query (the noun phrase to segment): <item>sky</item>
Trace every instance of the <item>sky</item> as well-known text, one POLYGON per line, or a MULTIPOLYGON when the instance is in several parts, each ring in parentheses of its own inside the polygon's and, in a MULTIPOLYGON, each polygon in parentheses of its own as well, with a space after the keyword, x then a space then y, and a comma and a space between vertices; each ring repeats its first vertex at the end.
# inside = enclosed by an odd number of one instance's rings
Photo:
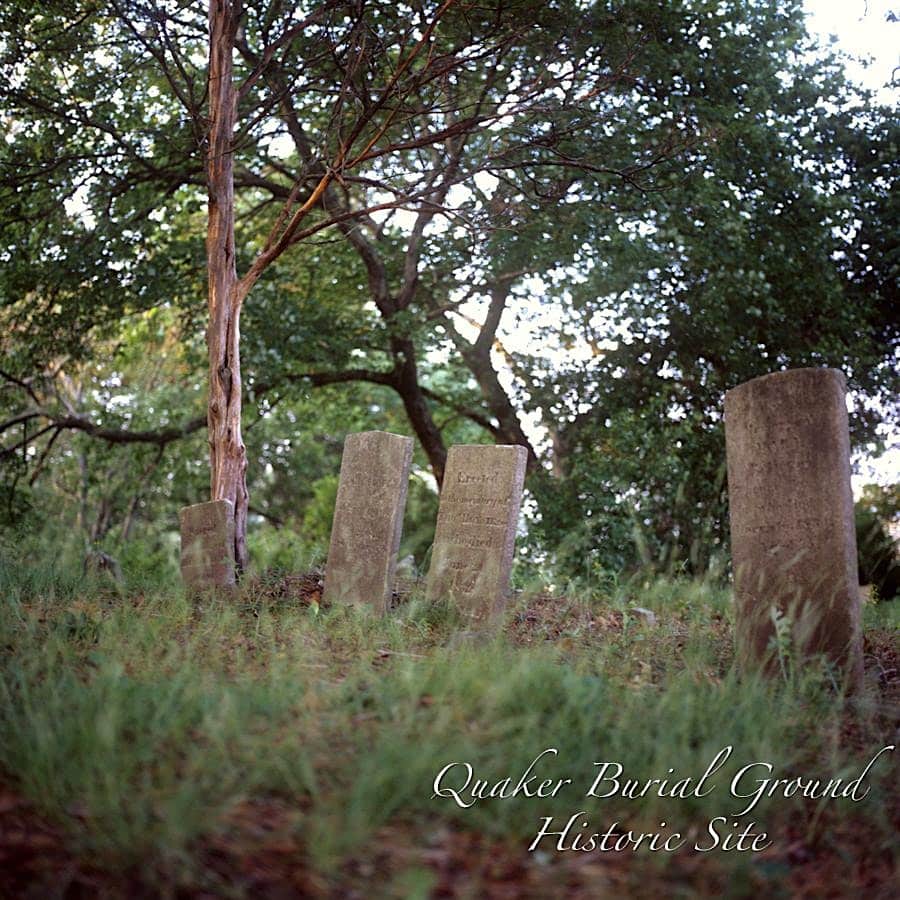
MULTIPOLYGON (((868 63, 850 59, 845 66, 851 79, 877 92, 877 100, 897 105, 900 100, 900 22, 888 22, 886 18, 892 8, 900 20, 900 0, 889 2, 885 0, 806 0, 807 24, 811 34, 818 36, 820 43, 827 44, 831 35, 835 35, 837 48, 855 57, 868 58, 868 63)), ((888 484, 900 482, 900 434, 895 431, 887 435, 888 451, 878 459, 860 455, 855 461, 857 470, 852 477, 854 492, 857 496, 864 484, 874 482, 888 484)))
POLYGON ((806 0, 807 25, 810 32, 819 37, 821 43, 827 44, 830 35, 835 35, 837 48, 857 57, 872 57, 868 65, 857 62, 848 62, 847 70, 852 80, 879 91, 878 100, 896 103, 900 92, 900 23, 885 21, 892 8, 900 19, 900 2, 884 0, 806 0), (888 87, 895 73, 897 80, 894 87, 888 87))
MULTIPOLYGON (((897 105, 900 100, 900 22, 887 21, 892 8, 900 19, 900 0, 805 0, 808 31, 823 45, 834 44, 836 48, 851 57, 845 64, 851 80, 875 91, 877 100, 883 103, 897 105)), ((853 477, 854 492, 858 495, 863 485, 874 481, 884 484, 900 482, 900 432, 887 435, 888 452, 877 459, 865 454, 858 454, 855 460, 856 472, 853 477)), ((531 350, 537 338, 520 324, 515 333, 508 332, 502 335, 504 343, 510 350, 531 350)), ((539 444, 542 436, 539 422, 536 416, 534 421, 522 422, 528 432, 539 444)), ((462 308, 476 319, 481 317, 476 303, 470 310, 462 308)), ((498 359, 501 369, 501 380, 512 378, 511 374, 502 370, 502 361, 498 359)), ((537 283, 533 288, 536 296, 543 291, 537 283)), ((458 324, 464 334, 467 330, 465 321, 458 324)), ((285 155, 291 151, 291 145, 287 142, 284 148, 285 155)), ((847 399, 852 408, 852 393, 847 399)), ((570 347, 566 353, 575 352, 570 347)))
MULTIPOLYGON (((893 9, 900 20, 900 0, 891 3, 886 0, 805 0, 808 32, 823 46, 831 44, 852 58, 846 60, 846 69, 850 80, 874 91, 879 102, 897 105, 900 100, 900 22, 887 21, 887 14, 893 9)), ((855 454, 852 480, 854 495, 858 497, 864 485, 869 483, 892 484, 900 481, 900 433, 884 431, 888 451, 875 459, 870 451, 855 454)), ((508 333, 503 336, 504 343, 511 350, 532 350, 535 338, 519 325, 516 333, 508 333)), ((536 415, 533 421, 522 422, 526 432, 539 444, 544 434, 536 415)), ((512 375, 501 370, 501 379, 508 383, 512 375)), ((854 401, 852 393, 848 397, 848 406, 852 409, 854 401)), ((478 319, 477 306, 469 311, 478 319)), ((535 294, 541 293, 540 287, 535 285, 535 294)), ((459 330, 466 332, 464 323, 459 330)))
MULTIPOLYGON (((900 98, 900 22, 891 22, 886 18, 893 8, 900 19, 900 0, 806 0, 804 5, 809 33, 823 46, 831 44, 848 56, 846 67, 850 80, 874 91, 878 102, 897 105, 900 98)), ((872 451, 858 453, 854 460, 853 487, 858 497, 863 485, 873 482, 888 484, 900 482, 900 432, 885 433, 888 451, 877 459, 872 457, 872 451)), ((579 347, 567 347, 565 351, 548 348, 536 330, 541 323, 536 320, 530 327, 521 321, 512 329, 501 326, 500 337, 509 351, 530 352, 537 344, 553 357, 553 353, 578 354, 579 347)), ((539 415, 535 414, 523 420, 523 427, 533 441, 540 445, 545 437, 539 415)), ((460 311, 477 322, 483 317, 484 308, 477 300, 461 307, 460 311)), ((513 378, 499 355, 495 361, 501 381, 510 389, 513 378)), ((461 318, 456 325, 465 336, 474 337, 478 330, 461 318)), ((536 299, 543 294, 543 285, 535 281, 531 290, 536 299)), ((403 225, 404 214, 394 215, 394 224, 403 225)), ((852 409, 854 399, 852 393, 848 397, 848 405, 852 409)), ((493 187, 481 184, 481 188, 489 193, 493 187)), ((406 226, 410 225, 414 216, 409 212, 406 226)), ((535 310, 540 312, 540 302, 535 300, 535 310)), ((290 146, 286 144, 285 153, 290 152, 290 146)))

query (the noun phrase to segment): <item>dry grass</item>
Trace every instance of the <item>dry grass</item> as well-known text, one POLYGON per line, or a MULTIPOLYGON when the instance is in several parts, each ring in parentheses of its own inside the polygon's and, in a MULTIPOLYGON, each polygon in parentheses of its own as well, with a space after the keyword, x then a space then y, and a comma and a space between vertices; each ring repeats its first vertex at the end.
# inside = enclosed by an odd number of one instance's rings
POLYGON ((432 779, 447 761, 467 760, 492 779, 519 772, 548 745, 561 749, 556 774, 590 774, 595 760, 624 760, 641 777, 664 775, 667 766, 695 776, 716 748, 732 743, 741 762, 770 759, 779 772, 834 775, 857 771, 876 749, 896 740, 900 701, 895 612, 872 611, 866 634, 866 690, 850 703, 835 695, 826 680, 807 670, 775 683, 740 681, 732 669, 729 596, 706 584, 658 581, 597 596, 520 595, 511 606, 504 631, 488 643, 457 642, 453 610, 409 598, 387 619, 321 605, 319 572, 249 581, 238 602, 191 604, 177 591, 120 595, 89 584, 43 578, 8 582, 0 625, 0 864, 3 893, 12 896, 485 897, 802 896, 887 896, 897 872, 894 843, 900 820, 895 757, 872 774, 872 794, 859 804, 776 798, 758 810, 774 845, 760 854, 526 852, 541 817, 585 810, 593 821, 650 830, 664 817, 688 826, 723 812, 721 800, 587 800, 577 793, 552 802, 492 801, 463 811, 432 795, 432 779), (632 607, 652 609, 655 623, 632 607))

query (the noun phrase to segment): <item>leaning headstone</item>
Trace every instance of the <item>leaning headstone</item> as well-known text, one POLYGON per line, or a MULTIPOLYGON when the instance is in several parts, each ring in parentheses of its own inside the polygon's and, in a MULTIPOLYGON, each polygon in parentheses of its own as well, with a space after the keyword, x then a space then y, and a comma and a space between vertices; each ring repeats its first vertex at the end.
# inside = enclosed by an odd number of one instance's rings
POLYGON ((777 668, 785 650, 802 659, 820 653, 846 673, 850 687, 857 685, 862 674, 859 595, 852 491, 850 480, 850 453, 844 377, 838 370, 809 368, 780 372, 756 378, 726 393, 725 416, 732 551, 735 580, 737 658, 746 667, 777 668))
POLYGON ((426 593, 428 600, 448 599, 476 626, 492 622, 502 610, 506 600, 527 459, 525 447, 510 445, 458 445, 450 448, 442 488, 426 593))
POLYGON ((380 612, 386 612, 390 607, 408 485, 413 446, 412 438, 379 431, 349 434, 345 441, 324 584, 324 600, 334 604, 371 604, 380 612))
POLYGON ((192 593, 214 591, 218 589, 233 589, 236 584, 234 539, 235 535, 233 504, 227 500, 218 500, 184 507, 180 511, 181 550, 181 573, 185 585, 192 593))

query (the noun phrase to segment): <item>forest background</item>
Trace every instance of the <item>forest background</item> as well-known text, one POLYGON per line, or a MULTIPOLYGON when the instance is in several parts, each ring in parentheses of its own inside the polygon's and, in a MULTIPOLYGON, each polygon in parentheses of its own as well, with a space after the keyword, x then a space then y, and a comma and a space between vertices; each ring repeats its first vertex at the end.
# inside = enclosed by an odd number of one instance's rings
MULTIPOLYGON (((385 429, 418 438, 401 554, 426 566, 446 448, 460 442, 524 443, 530 462, 517 577, 561 587, 613 579, 637 570, 728 574, 722 397, 729 387, 778 368, 828 365, 846 372, 852 399, 852 441, 859 460, 881 456, 896 433, 899 317, 896 93, 857 66, 854 84, 836 47, 808 36, 800 3, 560 3, 456 5, 246 4, 232 35, 237 101, 234 161, 236 269, 253 276, 240 324, 244 440, 247 448, 247 540, 253 568, 299 570, 321 560, 327 543, 343 438, 351 430, 385 429), (272 256, 272 234, 327 181, 303 222, 272 256), (367 151, 340 158, 348 133, 367 151)), ((102 551, 119 560, 129 578, 172 578, 177 563, 177 509, 209 498, 207 236, 208 38, 200 4, 117 2, 12 4, 0 13, 3 70, 0 223, 0 516, 8 542, 47 548, 78 565, 86 553, 102 551)), ((857 477, 863 578, 892 593, 884 563, 899 506, 892 456, 882 466, 879 486, 857 477)), ((892 11, 859 6, 887 42, 898 27, 892 11)))

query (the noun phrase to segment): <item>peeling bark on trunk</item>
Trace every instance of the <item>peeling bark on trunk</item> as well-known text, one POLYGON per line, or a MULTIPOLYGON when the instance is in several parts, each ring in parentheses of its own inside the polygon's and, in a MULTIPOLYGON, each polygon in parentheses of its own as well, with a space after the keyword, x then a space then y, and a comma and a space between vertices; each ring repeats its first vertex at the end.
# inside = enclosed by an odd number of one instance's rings
POLYGON ((241 433, 242 389, 239 346, 239 321, 243 297, 238 285, 235 256, 234 182, 232 144, 236 112, 236 95, 232 77, 232 54, 237 26, 236 7, 230 0, 211 0, 209 10, 210 55, 209 76, 209 126, 207 152, 208 210, 207 248, 209 323, 208 327, 209 379, 208 420, 211 475, 211 500, 231 500, 235 516, 235 558, 239 573, 247 564, 246 529, 248 498, 246 483, 247 456, 241 433))

